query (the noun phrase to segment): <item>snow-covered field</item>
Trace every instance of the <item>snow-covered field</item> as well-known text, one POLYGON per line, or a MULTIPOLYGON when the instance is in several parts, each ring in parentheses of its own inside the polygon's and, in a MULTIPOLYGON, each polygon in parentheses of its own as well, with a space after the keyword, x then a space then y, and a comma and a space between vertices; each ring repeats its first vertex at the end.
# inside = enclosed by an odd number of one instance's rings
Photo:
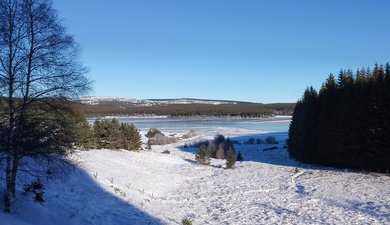
MULTIPOLYGON (((152 150, 136 152, 101 150, 79 151, 71 158, 77 165, 76 170, 70 174, 67 180, 57 180, 46 183, 46 202, 41 205, 32 201, 31 196, 20 194, 14 208, 14 214, 0 213, 0 224, 15 225, 49 225, 76 224, 80 225, 99 224, 103 225, 118 224, 181 224, 182 218, 188 218, 195 224, 345 224, 390 224, 390 176, 382 174, 370 174, 301 164, 289 158, 287 151, 283 148, 287 133, 275 135, 280 142, 277 150, 265 150, 271 145, 236 145, 236 150, 242 152, 245 161, 237 163, 234 170, 225 169, 225 161, 212 159, 212 166, 198 166, 194 160, 195 149, 181 147, 186 143, 192 143, 190 139, 177 144, 162 146, 153 146, 152 150), (171 154, 161 154, 165 150, 169 150, 171 154)), ((237 140, 243 141, 250 137, 265 137, 269 135, 242 131, 235 134, 237 140)))

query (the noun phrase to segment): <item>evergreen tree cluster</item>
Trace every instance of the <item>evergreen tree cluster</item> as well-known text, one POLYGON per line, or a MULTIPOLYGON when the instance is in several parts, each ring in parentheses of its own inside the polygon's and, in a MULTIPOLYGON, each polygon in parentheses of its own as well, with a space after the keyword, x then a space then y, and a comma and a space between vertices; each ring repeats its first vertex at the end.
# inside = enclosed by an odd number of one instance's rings
POLYGON ((390 168, 390 66, 388 62, 385 66, 376 64, 373 70, 369 69, 358 69, 355 73, 350 70, 342 70, 339 74, 337 79, 331 74, 318 92, 312 87, 307 88, 303 95, 302 99, 297 102, 289 130, 289 152, 292 157, 304 162, 334 166, 385 171, 390 168))
POLYGON ((78 122, 77 139, 76 146, 85 149, 90 149, 94 148, 101 149, 116 149, 137 150, 141 149, 141 145, 142 143, 140 134, 137 128, 133 124, 121 123, 116 119, 106 120, 101 120, 99 119, 95 121, 94 126, 90 126, 87 121, 78 122))
MULTIPOLYGON (((229 138, 225 138, 225 135, 217 134, 214 139, 208 142, 199 142, 200 146, 198 151, 195 157, 195 159, 199 164, 204 165, 210 165, 210 158, 222 159, 226 159, 226 169, 230 169, 234 168, 236 161, 235 154, 234 141, 230 140, 229 138)), ((240 151, 237 156, 240 161, 244 160, 240 151)))

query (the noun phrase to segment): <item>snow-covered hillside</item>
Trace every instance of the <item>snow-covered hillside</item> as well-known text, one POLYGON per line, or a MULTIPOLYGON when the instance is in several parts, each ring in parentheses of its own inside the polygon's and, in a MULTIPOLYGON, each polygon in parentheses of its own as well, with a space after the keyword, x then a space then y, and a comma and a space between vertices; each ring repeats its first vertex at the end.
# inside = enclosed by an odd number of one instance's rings
POLYGON ((209 104, 213 105, 230 104, 237 104, 241 103, 236 101, 218 100, 213 100, 193 99, 189 98, 167 99, 140 99, 121 97, 112 97, 92 96, 83 97, 78 99, 81 103, 86 104, 96 105, 97 104, 118 103, 127 105, 140 106, 164 105, 175 104, 209 104))
MULTIPOLYGON (((41 205, 31 201, 31 196, 19 195, 14 214, 8 215, 0 213, 1 224, 24 225, 83 224, 181 224, 182 218, 188 218, 195 224, 372 224, 390 224, 390 176, 382 174, 367 174, 301 164, 289 158, 287 151, 283 148, 286 134, 276 136, 280 143, 275 150, 267 150, 271 145, 236 145, 237 151, 241 151, 245 161, 237 163, 236 168, 232 170, 225 169, 225 161, 213 159, 211 166, 200 166, 195 163, 194 156, 195 149, 182 147, 184 143, 193 142, 189 140, 174 145, 160 146, 153 146, 152 150, 136 152, 103 150, 81 151, 77 152, 72 159, 78 166, 66 182, 60 181, 48 183, 46 194, 47 202, 41 205), (171 154, 161 154, 165 150, 169 150, 171 154)), ((252 134, 233 138, 242 142, 250 137, 265 137, 269 134, 252 134)))

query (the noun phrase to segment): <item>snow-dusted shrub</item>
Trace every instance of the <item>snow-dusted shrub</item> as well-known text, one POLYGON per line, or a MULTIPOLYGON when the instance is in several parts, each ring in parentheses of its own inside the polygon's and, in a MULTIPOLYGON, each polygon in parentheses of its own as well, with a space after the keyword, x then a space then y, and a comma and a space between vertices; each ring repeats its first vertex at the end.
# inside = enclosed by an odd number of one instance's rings
POLYGON ((183 134, 181 138, 184 139, 188 139, 196 136, 197 135, 195 130, 191 129, 190 131, 184 134, 183 134))
POLYGON ((156 128, 150 128, 146 134, 144 135, 148 138, 152 138, 156 136, 157 135, 165 136, 161 131, 156 128))
POLYGON ((210 142, 205 140, 201 140, 203 141, 196 142, 192 144, 192 147, 197 148, 198 148, 202 145, 210 146, 209 145, 210 142))
POLYGON ((278 143, 275 138, 274 136, 268 136, 267 138, 266 136, 265 143, 268 144, 278 144, 278 143))
POLYGON ((162 134, 156 134, 155 136, 148 139, 148 144, 151 145, 164 145, 174 143, 178 142, 176 137, 169 137, 165 136, 162 134))
POLYGON ((235 161, 235 156, 234 151, 232 147, 231 146, 227 152, 226 159, 226 167, 227 169, 231 169, 234 168, 236 160, 235 161))
POLYGON ((195 160, 201 165, 209 165, 210 163, 210 157, 209 152, 206 145, 202 145, 199 149, 199 150, 195 156, 195 160))

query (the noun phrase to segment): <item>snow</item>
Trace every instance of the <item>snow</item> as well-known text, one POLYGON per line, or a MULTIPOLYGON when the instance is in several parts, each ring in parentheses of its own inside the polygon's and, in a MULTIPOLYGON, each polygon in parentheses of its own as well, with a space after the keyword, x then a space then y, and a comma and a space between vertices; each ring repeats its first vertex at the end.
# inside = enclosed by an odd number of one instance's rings
POLYGON ((290 158, 284 146, 287 137, 286 133, 273 134, 224 129, 232 138, 242 142, 251 137, 265 137, 274 135, 281 144, 275 145, 236 145, 236 152, 241 151, 245 161, 237 162, 235 170, 225 169, 225 160, 211 159, 211 166, 198 166, 194 160, 195 148, 183 148, 183 144, 197 140, 210 138, 211 134, 206 131, 196 138, 164 146, 152 146, 152 150, 135 152, 103 150, 77 151, 71 159, 77 166, 66 180, 52 180, 46 182, 46 202, 41 205, 32 201, 30 195, 19 194, 12 214, 0 213, 0 223, 9 225, 94 224, 181 224, 182 218, 188 218, 195 224, 354 224, 390 224, 390 176, 384 174, 366 173, 302 164, 290 158), (278 146, 276 150, 263 150, 272 146, 278 146), (171 154, 161 154, 165 150, 169 150, 171 154))

